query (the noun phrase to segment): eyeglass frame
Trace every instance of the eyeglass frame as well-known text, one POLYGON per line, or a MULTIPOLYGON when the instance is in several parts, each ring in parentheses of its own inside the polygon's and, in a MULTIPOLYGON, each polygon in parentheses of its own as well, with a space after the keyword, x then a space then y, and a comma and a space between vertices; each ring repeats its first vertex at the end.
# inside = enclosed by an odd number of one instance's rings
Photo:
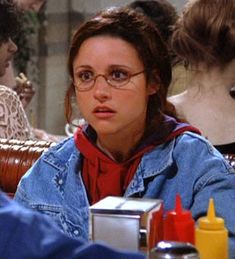
MULTIPOLYGON (((127 80, 124 84, 118 87, 113 85, 110 83, 110 79, 107 78, 107 75, 103 74, 98 74, 95 76, 94 77, 90 82, 92 82, 93 80, 93 82, 90 87, 89 87, 85 89, 81 89, 80 87, 80 90, 77 84, 74 83, 74 79, 73 82, 73 84, 76 90, 82 92, 91 90, 94 86, 98 77, 100 76, 103 77, 108 85, 116 89, 120 89, 124 86, 128 84, 131 80, 131 78, 143 73, 145 73, 145 70, 142 70, 142 71, 135 73, 131 74, 130 73, 128 78, 127 80)), ((85 82, 81 82, 79 85, 80 85, 85 82)))

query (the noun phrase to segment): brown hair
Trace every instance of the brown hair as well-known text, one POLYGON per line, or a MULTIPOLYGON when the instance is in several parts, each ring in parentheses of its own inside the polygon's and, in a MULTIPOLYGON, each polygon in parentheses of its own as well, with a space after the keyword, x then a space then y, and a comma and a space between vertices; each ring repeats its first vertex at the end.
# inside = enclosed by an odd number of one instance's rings
MULTIPOLYGON (((148 128, 156 127, 156 122, 159 123, 163 111, 170 115, 175 114, 173 105, 169 104, 166 99, 169 85, 171 81, 171 67, 166 46, 162 41, 160 36, 155 26, 142 14, 140 14, 129 8, 112 8, 101 12, 95 17, 81 25, 75 33, 73 37, 69 53, 68 64, 68 68, 71 79, 73 79, 73 63, 82 43, 88 38, 99 35, 108 35, 120 38, 130 43, 136 49, 138 54, 144 65, 146 78, 148 82, 159 82, 159 89, 156 94, 150 96, 148 104, 147 115, 147 124, 148 128)), ((75 89, 72 82, 67 90, 65 101, 65 110, 67 122, 70 122, 72 113, 71 98, 75 93, 75 89)))
POLYGON ((137 11, 142 13, 148 17, 157 27, 165 43, 167 44, 170 55, 172 66, 176 65, 179 61, 174 53, 172 52, 170 44, 173 31, 173 27, 178 17, 177 12, 175 8, 169 1, 165 0, 137 0, 130 3, 129 6, 130 7, 137 11))
POLYGON ((11 38, 14 38, 18 32, 20 28, 20 13, 16 6, 16 4, 12 1, 14 0, 0 0, 0 45, 4 42, 8 41, 10 37, 11 38))
POLYGON ((172 37, 172 47, 175 53, 179 55, 184 60, 186 65, 191 65, 196 66, 202 63, 206 65, 208 69, 214 65, 222 67, 231 61, 235 58, 235 2, 232 0, 190 0, 186 6, 181 16, 177 22, 172 37))

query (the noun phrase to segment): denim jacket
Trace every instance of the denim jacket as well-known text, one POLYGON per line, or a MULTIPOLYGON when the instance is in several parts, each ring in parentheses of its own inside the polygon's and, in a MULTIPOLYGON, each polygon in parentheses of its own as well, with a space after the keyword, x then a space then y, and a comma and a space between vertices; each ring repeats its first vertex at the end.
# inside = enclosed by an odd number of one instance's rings
MULTIPOLYGON (((220 153, 206 140, 202 137, 196 134, 189 132, 185 132, 172 140, 158 146, 143 156, 134 176, 127 189, 124 195, 126 197, 141 197, 162 199, 164 203, 164 210, 170 210, 174 208, 176 194, 179 193, 182 199, 182 204, 185 209, 190 209, 195 220, 206 214, 210 198, 214 198, 217 216, 223 217, 230 236, 230 257, 235 259, 235 178, 234 169, 227 164, 220 153)), ((15 197, 16 200, 25 206, 41 212, 52 217, 62 229, 67 234, 74 237, 81 237, 88 240, 89 208, 89 203, 83 181, 81 175, 81 155, 79 151, 76 147, 73 138, 70 138, 53 147, 41 157, 23 177, 20 182, 15 197)))

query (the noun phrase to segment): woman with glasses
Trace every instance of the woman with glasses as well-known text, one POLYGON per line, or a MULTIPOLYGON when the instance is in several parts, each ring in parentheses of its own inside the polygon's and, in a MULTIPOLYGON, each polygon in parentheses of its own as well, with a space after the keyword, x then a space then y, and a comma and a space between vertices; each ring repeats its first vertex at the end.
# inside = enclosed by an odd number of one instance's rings
POLYGON ((69 53, 68 66, 71 82, 68 88, 65 100, 66 117, 69 123, 72 115, 71 100, 75 96, 78 107, 86 122, 83 126, 80 126, 74 136, 57 145, 42 156, 22 179, 18 187, 16 195, 16 200, 28 207, 49 215, 56 221, 63 231, 69 235, 88 239, 89 206, 108 196, 141 197, 163 199, 165 210, 173 209, 176 193, 180 194, 185 208, 191 210, 195 219, 206 214, 209 198, 213 197, 218 208, 217 213, 225 218, 228 227, 235 232, 231 226, 235 226, 235 203, 228 198, 235 195, 235 177, 221 155, 203 138, 199 134, 198 130, 187 124, 179 122, 174 116, 173 106, 166 101, 167 90, 171 80, 171 67, 166 47, 162 41, 155 26, 141 14, 126 8, 112 8, 102 12, 78 28, 73 37, 69 53))

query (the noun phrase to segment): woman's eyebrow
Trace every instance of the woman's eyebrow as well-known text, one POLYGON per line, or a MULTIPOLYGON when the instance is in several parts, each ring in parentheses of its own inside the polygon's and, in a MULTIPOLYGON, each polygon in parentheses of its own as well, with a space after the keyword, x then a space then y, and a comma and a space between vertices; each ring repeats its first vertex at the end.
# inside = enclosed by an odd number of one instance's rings
POLYGON ((112 64, 107 67, 112 69, 113 68, 120 68, 127 69, 131 69, 131 67, 126 65, 120 64, 112 64))
POLYGON ((92 66, 88 65, 77 65, 79 66, 74 66, 74 70, 76 70, 82 68, 91 68, 92 70, 92 66))

